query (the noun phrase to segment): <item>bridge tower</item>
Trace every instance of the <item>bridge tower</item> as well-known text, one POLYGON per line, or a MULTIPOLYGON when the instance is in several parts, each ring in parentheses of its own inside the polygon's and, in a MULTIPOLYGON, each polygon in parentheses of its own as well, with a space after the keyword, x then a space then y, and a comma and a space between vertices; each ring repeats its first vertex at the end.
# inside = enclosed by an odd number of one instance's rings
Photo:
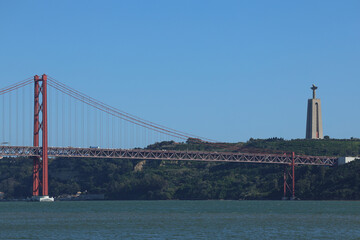
POLYGON ((40 147, 40 131, 42 138, 41 145, 41 150, 38 156, 34 157, 33 164, 33 197, 40 197, 40 189, 42 196, 48 196, 48 132, 47 109, 47 75, 43 74, 41 80, 37 74, 34 78, 34 136, 33 143, 34 147, 40 147))
POLYGON ((297 199, 295 197, 295 154, 293 151, 292 155, 292 159, 290 164, 288 164, 284 165, 284 186, 283 188, 284 194, 282 199, 285 200, 289 200, 287 199, 293 200, 297 199), (290 195, 290 197, 286 196, 288 195, 287 193, 291 194, 290 195))

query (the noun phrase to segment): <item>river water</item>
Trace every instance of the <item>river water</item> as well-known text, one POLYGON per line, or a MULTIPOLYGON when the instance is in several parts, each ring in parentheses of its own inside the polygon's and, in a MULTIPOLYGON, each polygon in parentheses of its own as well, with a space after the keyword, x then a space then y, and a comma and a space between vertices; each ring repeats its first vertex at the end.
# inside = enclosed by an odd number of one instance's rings
POLYGON ((360 239, 360 202, 354 201, 98 201, 96 202, 55 202, 51 203, 15 202, 0 202, 0 239, 360 239))

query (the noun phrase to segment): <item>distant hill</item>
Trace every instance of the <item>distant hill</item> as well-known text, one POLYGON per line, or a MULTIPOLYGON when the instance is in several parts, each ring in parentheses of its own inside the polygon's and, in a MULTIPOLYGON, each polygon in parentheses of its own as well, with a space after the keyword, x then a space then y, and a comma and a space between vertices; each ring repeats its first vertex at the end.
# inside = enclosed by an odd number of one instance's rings
MULTIPOLYGON (((281 199, 283 185, 283 166, 277 165, 226 163, 193 162, 177 161, 143 161, 108 159, 82 159, 59 158, 49 160, 49 187, 50 195, 55 197, 64 194, 74 194, 79 191, 87 191, 91 193, 104 193, 107 199, 281 199)), ((202 142, 195 139, 189 139, 186 143, 164 142, 154 144, 147 147, 147 149, 232 152, 257 152, 280 153, 295 151, 297 154, 343 156, 348 155, 355 156, 360 155, 360 141, 355 139, 349 140, 285 140, 277 138, 270 139, 252 139, 244 143, 212 143, 202 142)), ((360 200, 360 160, 338 167, 296 166, 296 196, 301 199, 344 200, 360 200)), ((31 195, 32 181, 32 160, 22 158, 0 159, 0 192, 4 192, 8 198, 23 198, 31 195)))
POLYGON ((148 146, 147 149, 160 150, 162 149, 167 150, 186 150, 205 151, 234 152, 257 153, 275 153, 294 152, 299 155, 330 156, 360 156, 360 139, 331 139, 313 140, 305 139, 285 140, 281 138, 257 139, 251 139, 244 143, 213 143, 189 140, 185 143, 176 143, 173 141, 162 142, 154 144, 148 146))

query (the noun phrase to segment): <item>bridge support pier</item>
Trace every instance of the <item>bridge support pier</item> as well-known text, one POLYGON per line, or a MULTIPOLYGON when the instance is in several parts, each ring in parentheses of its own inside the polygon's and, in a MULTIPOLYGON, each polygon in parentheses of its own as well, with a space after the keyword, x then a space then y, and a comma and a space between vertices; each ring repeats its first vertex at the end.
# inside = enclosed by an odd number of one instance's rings
POLYGON ((40 188, 42 196, 48 196, 48 142, 47 103, 47 76, 43 73, 41 80, 37 74, 34 78, 35 87, 34 88, 34 136, 33 143, 34 147, 40 147, 40 130, 42 135, 41 149, 41 153, 39 153, 39 156, 34 157, 33 168, 33 196, 36 197, 40 195, 40 188), (41 123, 40 120, 40 114, 41 116, 41 123), (40 176, 40 172, 42 173, 40 176))
POLYGON ((284 184, 283 188, 284 194, 282 199, 285 200, 289 200, 287 199, 294 200, 295 200, 295 154, 293 151, 292 156, 292 160, 290 164, 284 166, 284 184), (289 192, 290 196, 290 197, 287 196, 287 192, 289 192))

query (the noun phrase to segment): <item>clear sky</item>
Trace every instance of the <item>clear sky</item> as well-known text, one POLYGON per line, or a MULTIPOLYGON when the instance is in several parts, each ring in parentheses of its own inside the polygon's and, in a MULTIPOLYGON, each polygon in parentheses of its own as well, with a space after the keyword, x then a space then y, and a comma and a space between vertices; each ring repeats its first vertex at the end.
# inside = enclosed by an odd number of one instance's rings
POLYGON ((151 121, 182 131, 222 141, 232 142, 245 141, 251 138, 283 137, 287 139, 304 138, 305 134, 307 99, 313 97, 310 88, 313 83, 319 86, 317 95, 322 101, 324 135, 336 138, 360 137, 360 0, 334 1, 264 1, 196 1, 192 0, 170 1, 90 1, 0 1, 0 58, 1 88, 36 74, 47 74, 78 90, 117 108, 151 121))

